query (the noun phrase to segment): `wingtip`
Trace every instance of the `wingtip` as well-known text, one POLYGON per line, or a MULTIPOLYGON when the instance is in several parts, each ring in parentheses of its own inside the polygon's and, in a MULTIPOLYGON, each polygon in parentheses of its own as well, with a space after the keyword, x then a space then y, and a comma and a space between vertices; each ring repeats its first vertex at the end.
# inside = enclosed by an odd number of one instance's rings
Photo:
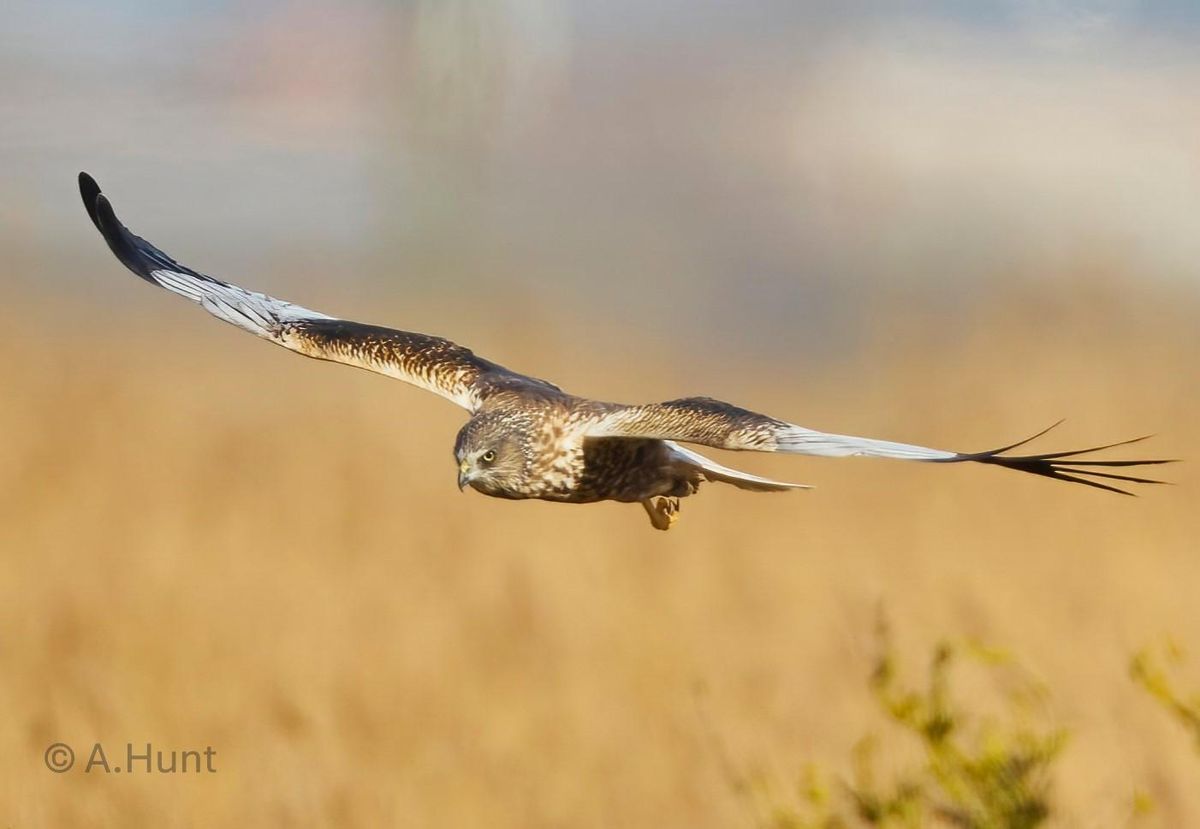
POLYGON ((106 227, 112 229, 119 227, 119 223, 115 215, 115 212, 110 202, 104 194, 98 192, 94 202, 94 209, 99 228, 104 231, 106 227))
POLYGON ((95 179, 86 172, 81 171, 78 176, 78 184, 82 200, 90 218, 99 230, 100 226, 97 211, 97 204, 102 195, 101 189, 95 179))
MULTIPOLYGON (((139 249, 138 243, 146 244, 130 233, 121 223, 117 217, 110 201, 101 191, 97 182, 87 172, 80 172, 79 177, 80 191, 90 218, 113 252, 122 263, 143 278, 149 279, 151 264, 146 261, 146 255, 144 250, 139 249)), ((156 250, 147 245, 150 250, 156 250)))

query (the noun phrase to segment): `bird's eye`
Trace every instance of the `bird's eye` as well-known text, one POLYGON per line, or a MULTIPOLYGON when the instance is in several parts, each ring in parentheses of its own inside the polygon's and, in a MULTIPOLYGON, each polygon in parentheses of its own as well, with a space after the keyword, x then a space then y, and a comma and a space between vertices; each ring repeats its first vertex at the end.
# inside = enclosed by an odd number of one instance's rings
POLYGON ((485 463, 492 463, 496 458, 496 453, 492 450, 488 450, 481 456, 481 460, 485 463))

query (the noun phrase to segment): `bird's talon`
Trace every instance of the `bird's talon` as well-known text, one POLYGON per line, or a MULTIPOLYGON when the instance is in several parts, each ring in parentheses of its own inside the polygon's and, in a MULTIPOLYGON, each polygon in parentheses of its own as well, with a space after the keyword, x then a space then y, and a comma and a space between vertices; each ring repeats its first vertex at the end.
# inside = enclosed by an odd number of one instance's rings
POLYGON ((642 502, 655 529, 668 531, 678 519, 679 515, 680 503, 678 498, 671 498, 663 496, 656 496, 642 502))

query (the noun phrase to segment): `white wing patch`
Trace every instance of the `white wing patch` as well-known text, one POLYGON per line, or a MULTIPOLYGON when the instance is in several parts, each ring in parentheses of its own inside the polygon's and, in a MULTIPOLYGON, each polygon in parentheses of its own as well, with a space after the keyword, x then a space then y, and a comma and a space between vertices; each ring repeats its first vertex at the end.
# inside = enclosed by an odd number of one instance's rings
POLYGON ((781 491, 793 489, 812 489, 810 485, 782 482, 776 481, 726 467, 696 452, 681 446, 673 441, 664 441, 673 455, 686 464, 702 470, 710 481, 718 481, 732 484, 740 488, 757 491, 781 491))
POLYGON ((913 460, 948 460, 956 457, 957 453, 909 444, 854 436, 826 433, 794 425, 790 425, 774 432, 776 452, 832 457, 866 456, 913 460))
POLYGON ((204 279, 182 272, 161 269, 150 271, 150 278, 165 289, 199 304, 213 316, 264 338, 280 343, 280 328, 283 323, 306 319, 334 319, 329 316, 271 296, 212 279, 204 279))

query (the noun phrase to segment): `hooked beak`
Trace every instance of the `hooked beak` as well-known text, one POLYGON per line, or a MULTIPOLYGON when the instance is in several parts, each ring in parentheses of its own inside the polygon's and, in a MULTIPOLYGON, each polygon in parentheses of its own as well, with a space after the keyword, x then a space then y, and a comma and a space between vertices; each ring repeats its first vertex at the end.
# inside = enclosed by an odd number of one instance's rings
POLYGON ((462 491, 469 482, 470 478, 468 464, 465 460, 460 463, 457 480, 457 484, 460 491, 462 491))

